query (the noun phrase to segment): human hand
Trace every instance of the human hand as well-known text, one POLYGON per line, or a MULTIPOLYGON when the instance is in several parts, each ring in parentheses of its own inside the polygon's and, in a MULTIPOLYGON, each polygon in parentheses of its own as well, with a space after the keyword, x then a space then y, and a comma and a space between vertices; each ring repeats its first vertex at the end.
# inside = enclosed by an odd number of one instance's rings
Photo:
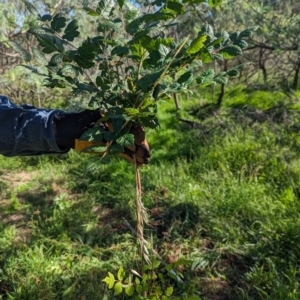
MULTIPOLYGON (((150 150, 149 145, 145 136, 145 131, 143 127, 139 125, 133 125, 130 129, 129 133, 133 134, 134 138, 134 146, 130 146, 124 147, 124 152, 120 152, 119 155, 121 156, 131 163, 135 165, 135 159, 138 166, 139 165, 148 164, 150 160, 150 150)), ((86 153, 100 154, 104 154, 104 152, 98 152, 93 150, 93 146, 110 146, 109 142, 104 141, 99 143, 100 142, 93 142, 77 139, 75 139, 75 145, 74 147, 76 151, 80 152, 84 151, 86 153)), ((105 130, 113 131, 111 123, 105 123, 100 126, 104 126, 105 130)))
POLYGON ((148 164, 150 160, 150 148, 147 140, 145 136, 145 131, 143 127, 141 126, 135 125, 130 129, 130 133, 134 135, 134 141, 135 145, 132 147, 125 147, 124 152, 123 152, 119 154, 130 162, 134 164, 134 154, 138 165, 148 164))

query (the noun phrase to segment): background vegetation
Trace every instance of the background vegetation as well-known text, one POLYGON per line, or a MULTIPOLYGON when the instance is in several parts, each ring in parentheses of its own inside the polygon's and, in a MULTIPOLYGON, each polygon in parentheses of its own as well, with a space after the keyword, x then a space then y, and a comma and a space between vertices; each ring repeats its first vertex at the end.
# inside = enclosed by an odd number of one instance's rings
MULTIPOLYGON (((228 1, 218 8, 200 10, 196 8, 181 18, 177 29, 170 29, 170 34, 177 33, 179 38, 189 33, 195 34, 206 21, 216 29, 235 30, 254 25, 261 25, 239 60, 243 62, 249 60, 255 63, 229 84, 225 92, 225 86, 195 89, 192 95, 179 97, 180 111, 175 108, 172 102, 159 103, 159 119, 162 129, 147 131, 152 151, 151 163, 141 169, 143 198, 149 214, 149 224, 146 228, 146 235, 164 261, 183 276, 183 283, 179 283, 170 276, 163 265, 157 266, 157 272, 162 274, 164 279, 163 288, 173 287, 172 298, 185 299, 299 299, 300 217, 299 107, 298 76, 299 71, 297 26, 299 5, 298 1, 228 1)), ((133 168, 126 161, 115 159, 108 165, 97 165, 97 157, 80 155, 72 151, 67 155, 7 159, 0 157, 0 299, 127 299, 125 294, 115 296, 102 281, 109 271, 116 274, 122 265, 128 275, 132 269, 140 273, 139 249, 131 229, 135 227, 135 213, 133 209, 135 194, 133 168)), ((20 1, 1 1, 0 35, 1 41, 1 91, 18 103, 30 102, 38 106, 73 108, 82 105, 82 99, 66 97, 68 91, 44 89, 39 78, 13 67, 19 60, 18 54, 11 49, 8 41, 17 41, 30 51, 35 42, 24 38, 30 20, 20 1)), ((81 13, 77 1, 33 1, 46 11, 68 14, 81 13)), ((229 64, 212 62, 212 67, 222 71, 239 61, 233 61, 229 64)), ((87 33, 95 29, 96 24, 85 22, 85 14, 80 15, 87 33)))

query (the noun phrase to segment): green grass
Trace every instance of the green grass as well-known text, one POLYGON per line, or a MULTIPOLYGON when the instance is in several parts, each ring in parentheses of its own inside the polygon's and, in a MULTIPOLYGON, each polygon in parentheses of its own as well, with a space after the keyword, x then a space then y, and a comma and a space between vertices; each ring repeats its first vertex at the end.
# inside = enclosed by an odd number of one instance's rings
MULTIPOLYGON (((141 169, 143 197, 150 219, 145 231, 149 240, 167 263, 172 263, 181 258, 187 259, 190 263, 177 269, 184 274, 184 287, 169 279, 174 288, 174 294, 183 299, 191 299, 193 294, 204 300, 239 299, 300 299, 299 275, 300 259, 300 166, 299 153, 300 145, 299 130, 300 112, 296 111, 297 103, 292 103, 292 107, 282 94, 249 91, 239 88, 231 91, 231 97, 225 98, 223 106, 219 109, 203 100, 200 108, 198 99, 183 102, 186 111, 180 114, 195 123, 193 129, 186 123, 178 121, 172 104, 161 105, 161 130, 148 133, 152 151, 151 163, 141 169)), ((72 151, 67 155, 8 159, 0 157, 0 299, 28 300, 37 299, 126 299, 126 296, 114 296, 101 281, 109 271, 115 274, 121 265, 127 272, 131 269, 139 270, 138 246, 128 227, 124 223, 124 218, 135 228, 135 179, 133 167, 121 159, 115 159, 108 165, 98 165, 95 156, 80 155, 72 151)))

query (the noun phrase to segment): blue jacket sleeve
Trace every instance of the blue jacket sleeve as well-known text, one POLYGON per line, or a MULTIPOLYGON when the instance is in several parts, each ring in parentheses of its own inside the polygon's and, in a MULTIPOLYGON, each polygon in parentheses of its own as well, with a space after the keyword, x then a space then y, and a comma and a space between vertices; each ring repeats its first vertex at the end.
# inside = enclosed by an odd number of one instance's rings
POLYGON ((56 153, 65 153, 70 149, 59 149, 57 145, 56 140, 54 121, 55 117, 64 112, 60 110, 38 109, 29 105, 18 106, 13 103, 6 97, 0 95, 0 154, 7 156, 15 156, 36 155, 56 153))

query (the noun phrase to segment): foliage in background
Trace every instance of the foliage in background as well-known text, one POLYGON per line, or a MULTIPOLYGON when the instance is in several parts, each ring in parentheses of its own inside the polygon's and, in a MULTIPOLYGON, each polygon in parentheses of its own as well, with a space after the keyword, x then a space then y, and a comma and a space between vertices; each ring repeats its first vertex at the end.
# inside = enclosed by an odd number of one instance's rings
MULTIPOLYGON (((40 107, 57 107, 71 109, 86 106, 86 104, 80 104, 75 97, 69 98, 70 90, 54 89, 52 90, 42 85, 44 79, 31 73, 18 66, 21 64, 20 54, 13 49, 16 44, 22 45, 22 47, 31 53, 32 48, 39 46, 36 40, 32 35, 31 39, 27 34, 28 28, 33 19, 26 8, 22 0, 16 0, 12 1, 4 0, 0 2, 0 71, 1 77, 0 82, 1 94, 8 95, 16 104, 28 103, 40 107)), ((84 25, 81 26, 81 32, 84 37, 95 29, 93 23, 87 20, 78 8, 81 7, 81 1, 66 1, 56 0, 50 1, 46 0, 38 1, 33 0, 32 3, 42 11, 47 11, 53 14, 58 13, 68 16, 75 16, 81 20, 84 25)))
MULTIPOLYGON (((211 7, 204 5, 198 5, 195 0, 184 14, 178 16, 174 26, 165 29, 166 37, 171 36, 179 40, 190 34, 194 39, 205 24, 210 24, 216 33, 225 28, 228 32, 242 30, 246 27, 258 25, 260 29, 256 33, 251 39, 247 39, 248 45, 244 50, 244 55, 237 58, 228 63, 227 69, 249 60, 254 63, 251 67, 244 70, 233 82, 244 82, 258 89, 270 88, 279 90, 283 88, 292 91, 297 89, 299 78, 299 61, 298 52, 299 44, 298 25, 300 13, 298 13, 299 7, 298 0, 280 1, 234 1, 229 0, 223 1, 222 6, 211 7)), ((9 46, 8 41, 13 41, 17 42, 30 52, 32 47, 36 47, 36 39, 26 39, 26 32, 33 17, 28 14, 22 0, 16 0, 12 1, 4 0, 0 4, 0 71, 3 75, 20 62, 19 55, 9 46)), ((90 36, 97 36, 98 18, 90 18, 82 8, 82 0, 67 1, 55 0, 33 0, 29 2, 38 8, 41 14, 48 13, 52 15, 59 13, 67 19, 74 18, 80 21, 79 28, 81 41, 90 36)), ((43 106, 43 97, 56 99, 56 91, 52 92, 32 82, 27 89, 19 88, 18 82, 9 81, 12 76, 6 75, 1 85, 2 91, 16 101, 21 100, 23 95, 28 99, 34 98, 34 104, 38 103, 38 96, 26 93, 26 90, 43 89, 39 96, 43 106)), ((136 13, 143 14, 149 12, 155 13, 155 6, 147 6, 148 1, 137 1, 140 5, 136 7, 136 13)), ((223 71, 225 67, 224 61, 213 61, 211 65, 216 72, 223 71)), ((15 74, 22 82, 23 78, 21 70, 16 70, 15 74)), ((114 11, 117 15, 118 8, 114 11)), ((69 94, 65 91, 64 96, 69 94)))
POLYGON ((243 79, 248 83, 255 83, 255 88, 267 88, 269 87, 278 89, 282 88, 290 90, 296 90, 299 86, 300 59, 299 54, 299 41, 298 26, 300 19, 300 9, 298 0, 291 0, 283 1, 277 0, 271 1, 267 1, 256 0, 252 1, 237 0, 239 1, 228 0, 225 5, 213 10, 203 18, 215 28, 222 28, 225 26, 229 29, 240 29, 246 26, 259 26, 259 30, 248 40, 249 44, 244 53, 244 59, 254 62, 253 67, 246 72, 243 79))

